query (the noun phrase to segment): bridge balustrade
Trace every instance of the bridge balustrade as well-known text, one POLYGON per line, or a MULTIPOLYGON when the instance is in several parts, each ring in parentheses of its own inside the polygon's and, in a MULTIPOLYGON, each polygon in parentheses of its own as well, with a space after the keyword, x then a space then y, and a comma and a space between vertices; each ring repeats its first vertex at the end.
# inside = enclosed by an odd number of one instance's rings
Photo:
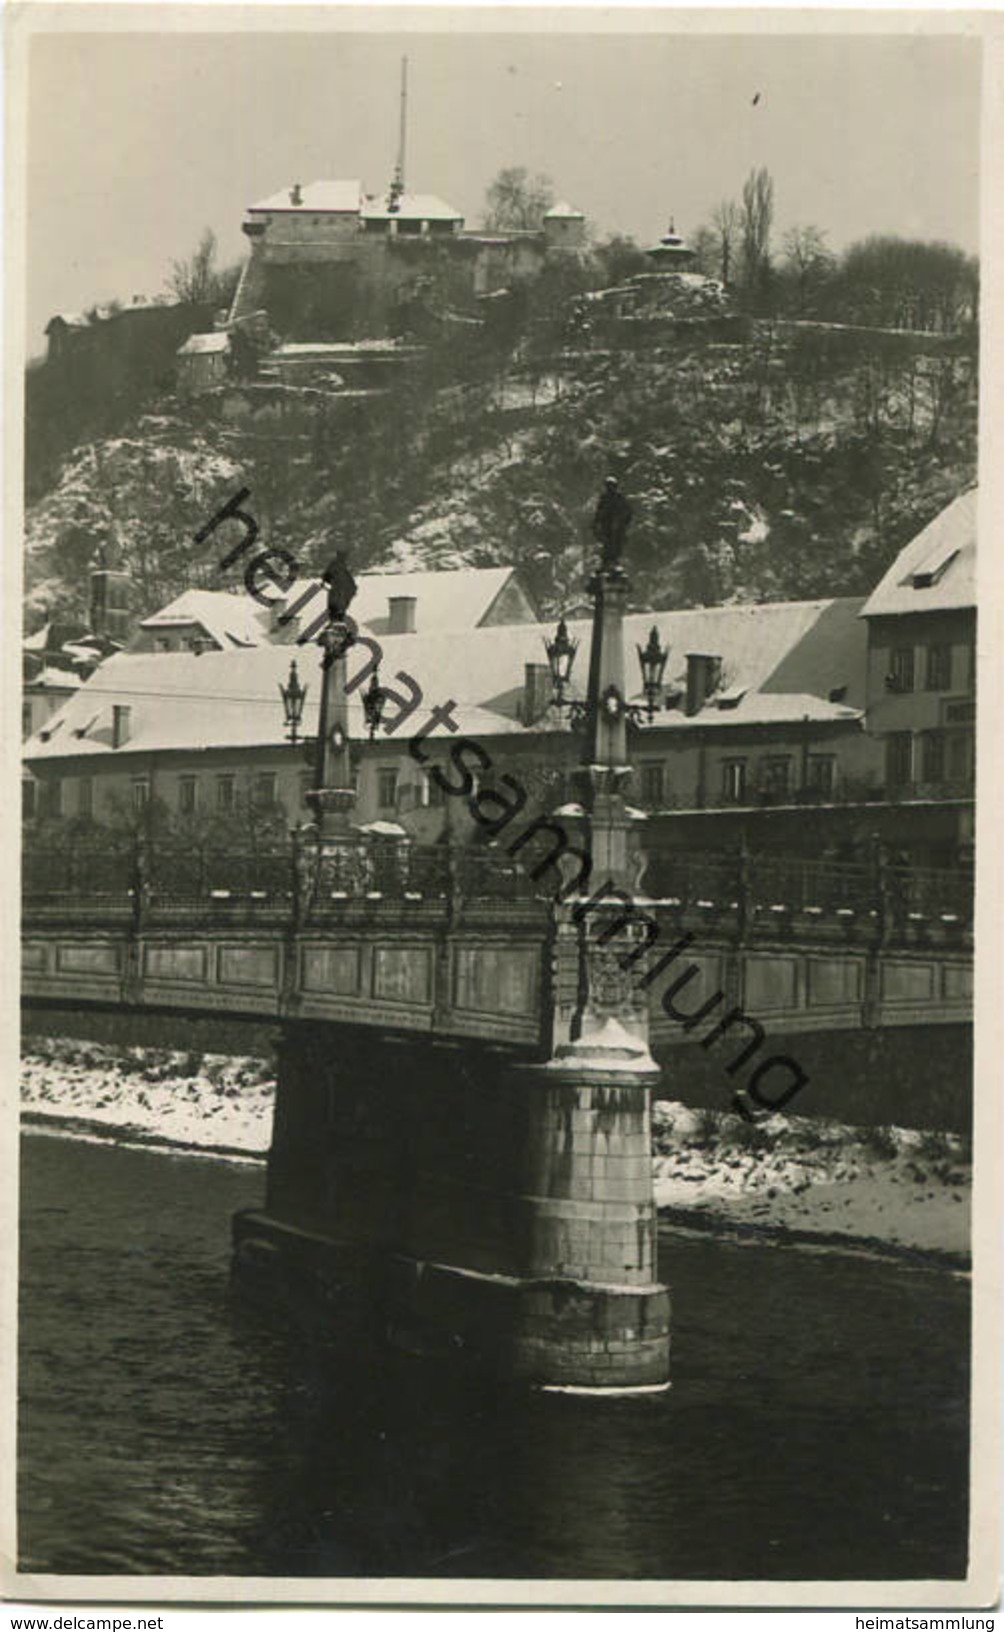
POLYGON ((775 912, 879 919, 889 928, 903 927, 910 920, 940 920, 969 926, 973 913, 973 876, 970 868, 929 869, 887 864, 878 858, 874 863, 822 861, 781 856, 685 852, 653 856, 643 877, 643 893, 683 909, 715 908, 749 919, 775 912))
POLYGON ((127 842, 122 844, 85 845, 77 844, 26 848, 22 857, 22 890, 25 900, 39 904, 57 904, 69 897, 85 898, 127 903, 135 886, 136 874, 135 849, 127 842))
MULTIPOLYGON (((559 886, 555 871, 546 868, 537 880, 501 850, 401 843, 352 843, 325 853, 319 866, 315 850, 301 850, 299 881, 291 847, 281 842, 249 848, 198 845, 105 843, 27 848, 22 862, 25 910, 129 910, 174 916, 205 910, 238 910, 286 915, 293 913, 295 891, 302 892, 301 915, 334 910, 339 899, 519 901, 553 899, 559 886)), ((968 929, 974 915, 972 870, 919 868, 886 862, 836 862, 740 852, 680 852, 651 857, 638 893, 685 911, 717 910, 752 925, 783 913, 873 921, 883 930, 896 932, 931 920, 968 929)))

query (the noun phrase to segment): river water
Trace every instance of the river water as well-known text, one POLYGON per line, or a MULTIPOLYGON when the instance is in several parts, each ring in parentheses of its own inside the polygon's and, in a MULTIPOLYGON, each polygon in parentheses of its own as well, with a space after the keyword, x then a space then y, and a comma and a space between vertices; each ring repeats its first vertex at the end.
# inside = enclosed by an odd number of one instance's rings
POLYGON ((663 1235, 660 1269, 674 1293, 674 1388, 662 1396, 601 1402, 557 1395, 500 1398, 406 1358, 324 1355, 237 1301, 228 1288, 229 1215, 263 1199, 262 1168, 30 1134, 23 1140, 19 1531, 21 1569, 42 1572, 267 1575, 658 1579, 958 1578, 966 1566, 968 1282, 958 1275, 842 1254, 663 1235))

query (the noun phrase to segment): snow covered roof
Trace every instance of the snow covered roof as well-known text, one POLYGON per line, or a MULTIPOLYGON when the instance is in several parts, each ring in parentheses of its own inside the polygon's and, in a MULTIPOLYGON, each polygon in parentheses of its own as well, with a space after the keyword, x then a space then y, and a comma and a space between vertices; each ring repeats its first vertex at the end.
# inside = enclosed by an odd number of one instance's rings
MULTIPOLYGON (((265 644, 248 649, 191 654, 124 653, 112 656, 44 726, 51 739, 31 738, 24 752, 31 762, 80 755, 278 745, 285 739, 279 688, 294 657, 308 693, 303 734, 315 732, 322 677, 317 648, 265 644), (116 702, 131 707, 130 738, 123 749, 111 749, 111 709, 116 702)), ((854 724, 863 705, 867 638, 858 599, 722 607, 629 615, 624 630, 636 697, 641 687, 634 645, 644 645, 653 622, 671 651, 666 673, 667 691, 685 679, 687 652, 705 652, 721 656, 723 688, 743 693, 735 707, 719 708, 714 696, 691 718, 680 709, 662 711, 647 732, 701 727, 720 729, 807 721, 854 724), (838 685, 847 687, 845 702, 829 703, 827 693, 838 685)), ((430 707, 453 700, 459 731, 473 738, 526 733, 516 716, 523 697, 525 664, 546 662, 544 645, 552 626, 533 623, 457 628, 444 640, 444 630, 379 636, 381 684, 405 695, 411 690, 394 677, 405 674, 421 689, 422 701, 413 716, 415 728, 426 721, 430 707)), ((586 679, 590 623, 584 619, 569 626, 580 646, 571 689, 581 696, 586 679)), ((350 734, 365 736, 361 683, 350 696, 350 734)), ((370 661, 367 647, 348 659, 349 681, 370 661)), ((374 575, 403 584, 429 574, 374 575)), ((568 731, 568 721, 549 718, 541 729, 568 731)))
POLYGON ((266 638, 270 619, 269 611, 245 593, 191 589, 185 591, 162 609, 141 620, 140 628, 152 631, 196 625, 200 627, 224 649, 246 645, 257 645, 266 638))
MULTIPOLYGON (((287 740, 279 686, 286 681, 294 657, 307 692, 302 728, 305 736, 317 734, 322 678, 318 648, 267 646, 206 654, 126 653, 113 656, 29 738, 23 753, 30 762, 142 752, 274 747, 287 740), (113 708, 118 704, 130 708, 129 739, 119 750, 112 747, 113 708)), ((396 636, 381 643, 386 653, 380 679, 392 690, 398 669, 408 672, 421 685, 426 703, 414 715, 415 729, 427 719, 429 708, 446 699, 428 651, 417 665, 411 659, 413 637, 396 636)), ((458 697, 454 717, 461 733, 477 738, 523 731, 523 727, 511 719, 458 697)), ((368 736, 360 684, 349 699, 349 733, 354 739, 368 736)), ((370 661, 365 647, 349 660, 349 680, 370 661)), ((397 687, 403 698, 409 688, 397 687)), ((442 650, 441 637, 433 645, 442 650)))
MULTIPOLYGON (((357 623, 379 635, 388 630, 390 598, 413 598, 416 602, 416 630, 421 634, 474 629, 485 619, 502 592, 516 576, 512 567, 485 567, 446 571, 380 572, 361 574, 357 581, 357 593, 350 610, 357 623)), ((289 593, 288 604, 292 605, 306 594, 312 583, 316 594, 304 607, 301 617, 312 622, 323 611, 325 586, 316 580, 299 580, 289 593)))
POLYGON ((956 498, 936 518, 904 547, 864 605, 862 617, 973 608, 976 603, 976 562, 978 489, 974 488, 956 498))
POLYGON ((409 219, 463 221, 462 214, 436 195, 405 192, 398 197, 394 210, 388 209, 388 198, 367 197, 363 202, 361 212, 364 219, 409 219))
POLYGON ((362 185, 358 179, 320 180, 300 185, 297 192, 296 185, 287 187, 248 207, 250 212, 329 213, 358 213, 362 202, 362 185), (299 202, 293 203, 294 196, 298 196, 299 202))
POLYGON ((82 684, 81 677, 75 671, 50 667, 46 667, 24 684, 25 693, 39 688, 48 689, 62 689, 73 692, 82 684))
POLYGON ((177 355, 181 356, 210 353, 218 353, 228 351, 230 344, 229 334, 222 332, 212 332, 210 333, 192 334, 179 349, 177 355))
POLYGON ((560 201, 545 212, 544 219, 561 218, 584 219, 584 213, 565 201, 560 201))

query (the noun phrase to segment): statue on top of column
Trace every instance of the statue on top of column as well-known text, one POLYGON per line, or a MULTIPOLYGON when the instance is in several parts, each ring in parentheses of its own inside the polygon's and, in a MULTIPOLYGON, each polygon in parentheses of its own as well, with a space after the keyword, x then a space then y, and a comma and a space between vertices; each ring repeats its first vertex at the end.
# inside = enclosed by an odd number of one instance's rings
POLYGON ((617 477, 607 476, 595 509, 592 524, 593 535, 602 546, 601 564, 605 568, 620 567, 627 529, 632 517, 632 506, 620 490, 617 477))
POLYGON ((331 622, 342 622, 357 591, 357 585, 346 560, 344 552, 338 551, 322 575, 322 581, 328 585, 328 613, 331 622))

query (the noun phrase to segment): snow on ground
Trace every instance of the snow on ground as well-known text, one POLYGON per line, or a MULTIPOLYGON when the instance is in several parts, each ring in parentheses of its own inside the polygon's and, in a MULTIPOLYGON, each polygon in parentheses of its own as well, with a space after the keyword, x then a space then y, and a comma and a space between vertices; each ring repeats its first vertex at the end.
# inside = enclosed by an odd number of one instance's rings
POLYGON ((124 1047, 72 1040, 28 1038, 22 1061, 22 1112, 34 1119, 52 1119, 127 1137, 155 1137, 168 1143, 265 1155, 271 1140, 274 1081, 273 1068, 254 1058, 124 1047))
POLYGON ((658 1102, 653 1113, 656 1205, 676 1216, 679 1210, 738 1227, 828 1235, 966 1258, 970 1249, 970 1162, 960 1135, 889 1128, 860 1128, 803 1117, 777 1115, 757 1128, 735 1114, 696 1110, 674 1102, 658 1102))
MULTIPOLYGON (((655 1200, 661 1212, 678 1223, 836 1238, 967 1258, 970 1244, 970 1163, 960 1135, 889 1128, 861 1129, 810 1118, 778 1115, 756 1128, 734 1114, 658 1101, 653 1112, 655 1200)), ((109 1137, 151 1139, 175 1145, 263 1156, 270 1146, 274 1092, 274 1069, 261 1059, 34 1037, 25 1038, 22 1077, 22 1111, 28 1121, 45 1121, 109 1137)))

